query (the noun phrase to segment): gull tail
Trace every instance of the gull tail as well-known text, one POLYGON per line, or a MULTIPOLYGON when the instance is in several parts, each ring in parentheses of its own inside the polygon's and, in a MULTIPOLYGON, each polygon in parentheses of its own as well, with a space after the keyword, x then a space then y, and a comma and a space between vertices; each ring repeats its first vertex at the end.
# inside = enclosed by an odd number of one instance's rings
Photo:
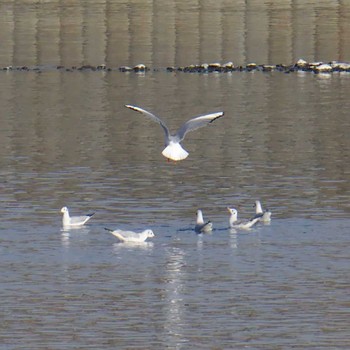
POLYGON ((213 225, 211 221, 207 221, 204 225, 203 230, 205 231, 203 232, 208 232, 212 231, 213 227, 213 225))
POLYGON ((182 147, 179 143, 170 143, 162 152, 163 156, 167 158, 175 161, 179 161, 184 159, 188 157, 189 153, 185 150, 182 147))
POLYGON ((207 221, 206 223, 202 224, 196 224, 195 229, 196 232, 199 233, 208 233, 212 231, 213 225, 211 221, 207 221))

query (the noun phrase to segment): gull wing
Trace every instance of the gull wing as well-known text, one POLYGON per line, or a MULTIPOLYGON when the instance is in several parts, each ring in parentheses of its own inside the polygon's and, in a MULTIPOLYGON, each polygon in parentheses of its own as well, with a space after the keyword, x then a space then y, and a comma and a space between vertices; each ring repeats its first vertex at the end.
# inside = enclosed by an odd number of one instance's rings
POLYGON ((76 216, 70 217, 70 225, 82 225, 88 221, 94 214, 93 212, 93 214, 89 214, 84 216, 76 216))
POLYGON ((142 241, 142 238, 140 234, 132 231, 124 231, 120 229, 113 230, 108 228, 104 228, 120 240, 124 242, 129 241, 134 242, 138 242, 142 241))
POLYGON ((195 227, 195 232, 200 233, 207 233, 211 231, 212 231, 212 225, 211 221, 207 221, 206 223, 200 224, 196 224, 195 227))
POLYGON ((126 231, 119 229, 113 231, 116 233, 120 233, 119 234, 126 238, 129 238, 136 239, 140 237, 140 234, 132 231, 126 231))
POLYGON ((121 241, 123 242, 125 241, 125 237, 120 233, 122 231, 118 229, 117 230, 109 229, 110 228, 105 228, 105 230, 109 232, 116 237, 121 241))
POLYGON ((257 218, 260 219, 263 217, 264 213, 260 213, 256 214, 252 217, 248 220, 251 221, 257 218))
POLYGON ((167 138, 168 140, 170 135, 169 132, 169 131, 165 123, 159 118, 153 114, 139 107, 130 105, 125 105, 125 107, 126 107, 133 110, 138 112, 148 117, 159 124, 163 129, 167 138))
POLYGON ((176 135, 179 139, 179 141, 183 140, 187 132, 196 130, 209 124, 216 120, 224 115, 224 112, 215 112, 217 113, 213 113, 199 116, 191 119, 181 126, 176 135))

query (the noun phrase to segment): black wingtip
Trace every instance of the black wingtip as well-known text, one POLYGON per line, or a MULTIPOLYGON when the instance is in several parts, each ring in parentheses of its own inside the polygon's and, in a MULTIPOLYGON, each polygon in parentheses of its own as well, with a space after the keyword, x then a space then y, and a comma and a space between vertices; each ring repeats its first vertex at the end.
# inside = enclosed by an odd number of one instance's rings
POLYGON ((263 213, 259 213, 257 214, 250 219, 249 221, 251 221, 258 218, 262 218, 263 217, 263 213))
POLYGON ((108 228, 105 228, 103 229, 109 232, 113 232, 113 230, 108 228))
POLYGON ((85 216, 91 217, 96 213, 94 212, 94 213, 88 214, 85 216))
POLYGON ((224 112, 220 112, 222 113, 216 117, 209 122, 209 124, 220 118, 224 116, 224 112))

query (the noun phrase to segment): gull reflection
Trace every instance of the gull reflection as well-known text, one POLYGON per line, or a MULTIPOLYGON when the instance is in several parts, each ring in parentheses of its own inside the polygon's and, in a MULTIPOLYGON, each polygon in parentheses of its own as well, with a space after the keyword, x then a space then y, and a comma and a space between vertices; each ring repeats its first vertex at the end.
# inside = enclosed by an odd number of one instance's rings
POLYGON ((86 227, 82 228, 83 227, 73 227, 67 228, 69 227, 64 227, 60 229, 61 233, 61 242, 64 247, 69 247, 70 243, 71 236, 71 232, 73 235, 82 234, 88 234, 90 231, 90 229, 86 227))
POLYGON ((61 232, 66 233, 74 232, 78 232, 81 233, 86 234, 90 232, 90 228, 86 227, 62 227, 61 230, 61 232))
POLYGON ((182 296, 184 285, 183 279, 184 251, 179 248, 173 248, 168 251, 169 256, 166 265, 166 291, 165 297, 166 301, 165 305, 166 319, 164 327, 168 338, 168 343, 172 348, 175 344, 175 348, 180 347, 180 342, 183 337, 183 330, 184 326, 183 319, 183 314, 184 308, 182 296))
POLYGON ((113 243, 113 250, 114 252, 118 252, 122 249, 133 249, 150 250, 153 248, 154 244, 153 242, 119 242, 117 243, 113 243))
POLYGON ((62 232, 61 235, 61 242, 64 247, 69 247, 70 243, 70 233, 68 232, 62 232))
POLYGON ((230 246, 232 249, 236 249, 238 248, 237 231, 236 229, 232 228, 230 228, 230 237, 229 235, 230 246))
POLYGON ((197 246, 198 250, 202 250, 203 248, 203 239, 202 235, 198 235, 197 246))

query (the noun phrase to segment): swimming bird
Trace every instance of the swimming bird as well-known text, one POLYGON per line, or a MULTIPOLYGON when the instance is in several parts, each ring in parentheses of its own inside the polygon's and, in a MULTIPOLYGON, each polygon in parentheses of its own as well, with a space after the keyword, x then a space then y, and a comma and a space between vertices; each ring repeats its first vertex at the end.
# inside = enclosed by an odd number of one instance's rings
POLYGON ((263 210, 261 204, 259 200, 256 200, 255 203, 256 214, 253 218, 253 219, 257 217, 258 217, 260 222, 269 223, 271 220, 271 211, 267 209, 265 210, 263 210))
POLYGON ((197 218, 195 227, 195 231, 198 233, 208 233, 212 231, 213 225, 211 221, 204 222, 202 210, 198 209, 197 212, 197 218))
POLYGON ((143 231, 140 233, 135 232, 131 231, 125 231, 118 229, 114 230, 107 228, 104 229, 108 231, 116 237, 122 242, 128 242, 137 243, 144 242, 147 238, 151 238, 155 236, 152 230, 148 229, 143 231))
POLYGON ((68 208, 66 207, 62 207, 61 212, 63 215, 62 222, 64 227, 65 226, 81 226, 85 224, 95 213, 89 214, 82 216, 76 216, 70 217, 68 208))
POLYGON ((237 210, 233 208, 227 207, 227 209, 231 215, 230 216, 229 220, 229 224, 231 228, 244 229, 248 229, 255 225, 260 219, 259 217, 253 218, 249 220, 242 221, 238 221, 238 212, 237 210))
POLYGON ((184 139, 187 132, 192 131, 205 126, 211 123, 224 115, 224 112, 218 112, 199 116, 191 119, 182 125, 179 129, 175 135, 171 135, 169 129, 163 121, 153 114, 139 107, 134 106, 130 105, 124 105, 128 108, 141 113, 159 124, 163 128, 165 135, 165 147, 162 152, 163 156, 167 158, 175 161, 179 161, 184 159, 188 157, 189 153, 185 150, 181 146, 180 142, 184 139))

